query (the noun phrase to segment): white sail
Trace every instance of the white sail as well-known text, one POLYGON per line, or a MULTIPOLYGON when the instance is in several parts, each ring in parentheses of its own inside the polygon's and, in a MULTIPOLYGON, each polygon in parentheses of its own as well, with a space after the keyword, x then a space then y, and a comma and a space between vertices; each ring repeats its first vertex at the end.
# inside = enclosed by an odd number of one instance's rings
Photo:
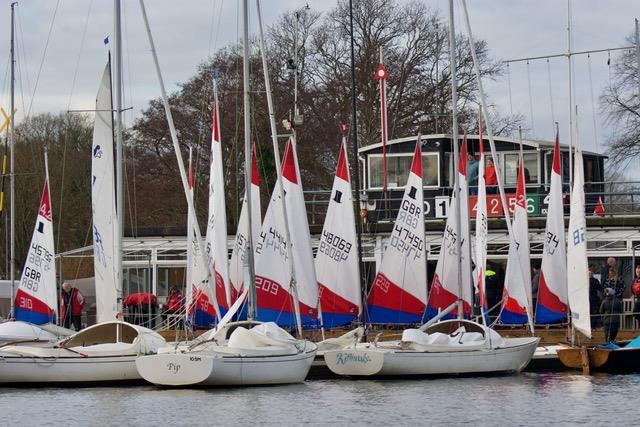
POLYGON ((548 207, 546 229, 542 260, 536 316, 536 323, 543 324, 561 323, 566 321, 567 309, 567 272, 566 245, 564 225, 564 217, 562 195, 561 160, 559 146, 559 138, 556 137, 551 175, 551 184, 548 196, 548 207))
POLYGON ((92 160, 92 208, 93 230, 94 268, 96 295, 96 319, 98 323, 117 319, 117 300, 120 284, 120 275, 116 268, 118 227, 116 210, 113 147, 113 131, 110 72, 108 64, 103 74, 96 101, 96 110, 93 137, 92 160))
POLYGON ((570 215, 568 234, 567 271, 568 300, 571 314, 571 320, 573 327, 591 339, 590 305, 589 296, 589 285, 587 253, 585 206, 583 160, 579 141, 576 142, 574 161, 573 188, 571 196, 570 215))
POLYGON ((219 121, 219 114, 216 82, 213 81, 214 99, 212 111, 212 136, 210 157, 209 193, 208 216, 206 235, 206 249, 212 283, 216 293, 216 299, 221 310, 226 311, 231 304, 231 293, 229 277, 229 263, 227 247, 227 224, 226 220, 223 163, 219 121))
MULTIPOLYGON (((468 189, 466 169, 466 157, 461 155, 459 162, 459 186, 462 203, 460 209, 460 230, 458 230, 456 218, 458 201, 454 193, 451 198, 441 247, 432 283, 427 312, 429 318, 433 317, 461 298, 463 302, 463 314, 467 317, 471 316, 472 306, 472 281, 470 251, 468 195, 468 189), (460 236, 461 240, 461 253, 457 253, 457 240, 460 236), (459 278, 458 263, 461 263, 462 278, 459 278), (460 287, 462 292, 460 296, 460 287)), ((466 140, 464 140, 460 152, 467 154, 466 140)), ((451 313, 457 314, 457 309, 451 313)))
POLYGON ((310 324, 318 317, 319 295, 308 222, 296 149, 296 143, 290 138, 284 153, 282 171, 284 195, 290 234, 296 285, 300 307, 300 313, 304 323, 310 324))
POLYGON ((368 300, 368 316, 371 323, 417 323, 422 321, 427 301, 426 255, 424 241, 424 215, 421 142, 417 140, 413 158, 403 197, 388 245, 384 253, 381 265, 372 285, 368 300))
MULTIPOLYGON (((485 173, 485 161, 483 140, 482 133, 482 123, 480 123, 479 154, 478 177, 478 186, 476 210, 475 237, 476 237, 475 246, 475 282, 479 296, 483 321, 487 320, 486 319, 488 307, 485 282, 487 241, 488 235, 488 222, 486 196, 486 189, 484 173, 485 173)), ((467 156, 464 151, 461 156, 467 156)))
POLYGON ((54 243, 51 206, 50 199, 48 168, 47 167, 44 186, 34 229, 29 249, 15 297, 15 319, 35 324, 56 323, 57 297, 54 243))
POLYGON ((358 263, 358 250, 356 236, 356 227, 346 148, 346 138, 343 136, 331 195, 315 261, 324 327, 332 327, 349 323, 358 317, 362 309, 359 268, 358 263))
MULTIPOLYGON (((215 307, 215 298, 212 287, 209 281, 210 277, 208 267, 204 262, 207 258, 203 257, 201 250, 202 247, 201 242, 202 238, 197 234, 197 230, 192 220, 195 216, 193 212, 188 212, 187 231, 187 286, 186 297, 187 317, 194 326, 203 328, 210 327, 215 323, 217 313, 215 307)), ((189 186, 190 196, 193 200, 194 177, 193 176, 191 148, 189 154, 188 182, 189 186)))
MULTIPOLYGON (((235 240, 232 252, 229 271, 231 292, 231 303, 233 303, 242 292, 244 288, 244 278, 248 273, 244 270, 247 270, 244 260, 248 244, 249 222, 246 195, 243 201, 235 240)), ((260 179, 255 154, 255 145, 252 151, 252 183, 251 187, 252 197, 252 205, 253 243, 258 242, 261 226, 260 179)))

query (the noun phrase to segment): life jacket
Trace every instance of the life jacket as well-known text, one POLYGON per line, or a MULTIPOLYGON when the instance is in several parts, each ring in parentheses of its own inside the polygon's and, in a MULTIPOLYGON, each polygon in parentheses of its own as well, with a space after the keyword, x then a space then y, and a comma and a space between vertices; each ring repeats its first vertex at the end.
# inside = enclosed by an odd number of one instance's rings
POLYGON ((169 297, 166 304, 166 311, 174 313, 179 312, 182 310, 182 294, 179 292, 173 292, 169 297))
MULTIPOLYGON (((69 298, 71 307, 71 316, 81 316, 85 301, 84 297, 77 288, 71 288, 70 294, 69 298)), ((67 315, 67 303, 64 298, 65 294, 63 290, 61 297, 61 317, 64 319, 67 315)))
POLYGON ((640 295, 640 279, 636 278, 633 283, 631 289, 634 296, 639 297, 640 295))

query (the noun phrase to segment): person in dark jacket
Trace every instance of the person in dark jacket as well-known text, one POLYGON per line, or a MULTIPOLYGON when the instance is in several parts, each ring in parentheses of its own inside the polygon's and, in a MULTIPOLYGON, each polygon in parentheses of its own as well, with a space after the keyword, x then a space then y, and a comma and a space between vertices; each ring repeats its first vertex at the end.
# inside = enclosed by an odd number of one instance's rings
POLYGON ((600 308, 600 312, 602 315, 602 322, 606 343, 614 342, 617 336, 620 326, 620 319, 623 308, 621 299, 617 299, 615 291, 611 288, 605 288, 604 293, 604 299, 600 308))
POLYGON ((633 317, 640 323, 640 264, 635 267, 635 277, 631 287, 631 290, 634 297, 633 313, 633 317))
POLYGON ((618 270, 614 268, 608 268, 608 276, 604 276, 602 284, 603 288, 610 288, 614 290, 617 299, 622 300, 624 293, 625 289, 625 285, 622 279, 619 274, 618 270))
POLYGON ((589 276, 589 300, 590 304, 591 324, 591 328, 593 329, 597 328, 600 324, 599 310, 603 299, 603 290, 602 285, 599 280, 593 277, 593 266, 589 266, 588 272, 589 276))

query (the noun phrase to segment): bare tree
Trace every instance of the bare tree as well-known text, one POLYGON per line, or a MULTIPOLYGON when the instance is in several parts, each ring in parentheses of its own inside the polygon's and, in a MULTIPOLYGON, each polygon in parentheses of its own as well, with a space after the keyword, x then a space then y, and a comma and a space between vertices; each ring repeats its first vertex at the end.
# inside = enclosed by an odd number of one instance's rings
MULTIPOLYGON (((640 154, 640 73, 635 50, 626 50, 616 58, 612 68, 612 76, 610 84, 603 92, 600 98, 600 106, 605 115, 606 123, 613 129, 608 138, 607 144, 610 149, 610 160, 616 163, 620 162, 627 163, 640 154)), ((627 37, 627 43, 634 45, 636 40, 632 37, 627 37)))

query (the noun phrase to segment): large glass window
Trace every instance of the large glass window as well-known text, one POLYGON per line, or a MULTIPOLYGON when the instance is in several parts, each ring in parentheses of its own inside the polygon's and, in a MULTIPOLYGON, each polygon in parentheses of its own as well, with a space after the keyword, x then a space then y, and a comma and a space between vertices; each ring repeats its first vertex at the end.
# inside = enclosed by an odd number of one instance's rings
POLYGON ((158 274, 157 283, 157 297, 167 297, 171 288, 175 286, 184 292, 185 283, 186 283, 186 267, 158 267, 157 270, 158 274))
POLYGON ((151 292, 151 278, 150 269, 146 267, 142 267, 140 268, 129 268, 123 269, 123 295, 126 296, 133 293, 144 292, 151 292))
MULTIPOLYGON (((412 155, 406 154, 401 155, 387 155, 387 166, 388 188, 404 187, 406 183, 412 160, 412 155)), ((423 179, 424 186, 439 186, 439 174, 438 153, 426 153, 422 155, 423 179)), ((369 155, 369 166, 370 188, 383 188, 383 157, 380 155, 369 155)))
MULTIPOLYGON (((523 158, 525 179, 525 183, 530 184, 538 183, 538 157, 537 153, 523 153, 523 158)), ((505 164, 505 178, 506 184, 515 186, 517 183, 517 166, 518 168, 519 155, 515 153, 504 154, 505 164)))

